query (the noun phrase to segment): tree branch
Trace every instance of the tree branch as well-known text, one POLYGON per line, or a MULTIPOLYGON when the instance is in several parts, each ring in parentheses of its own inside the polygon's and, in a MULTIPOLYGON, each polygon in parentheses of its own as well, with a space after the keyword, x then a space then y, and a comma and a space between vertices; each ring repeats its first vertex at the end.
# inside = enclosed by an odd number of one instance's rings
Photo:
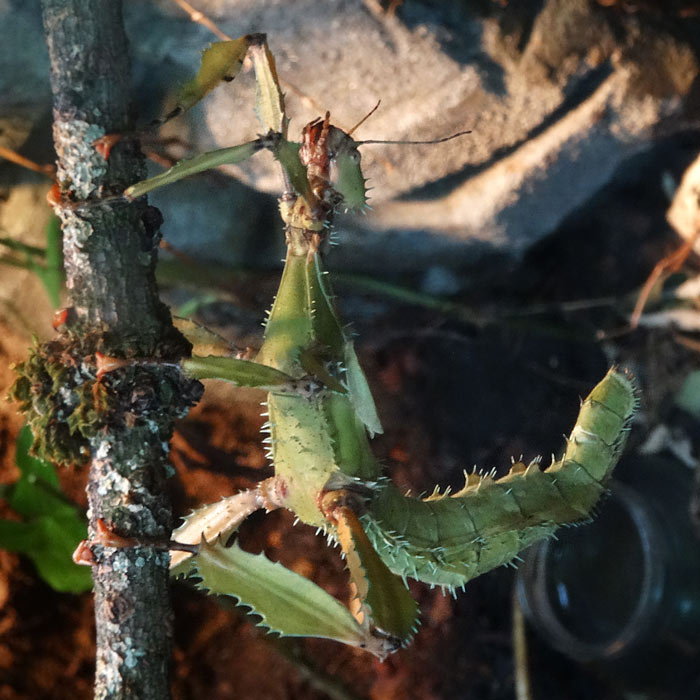
POLYGON ((172 327, 169 312, 158 298, 154 274, 161 216, 142 199, 131 204, 108 199, 145 175, 138 143, 127 135, 114 146, 107 161, 95 148, 94 141, 104 135, 128 130, 129 69, 120 0, 41 0, 51 63, 51 79, 54 98, 54 132, 61 197, 56 210, 62 221, 67 282, 73 306, 60 340, 41 348, 49 373, 59 357, 81 377, 71 389, 82 402, 92 400, 85 409, 73 402, 67 423, 83 435, 92 456, 88 487, 90 530, 93 537, 100 519, 118 535, 133 540, 135 547, 93 546, 97 637, 96 698, 163 699, 169 697, 168 671, 171 647, 171 612, 168 594, 168 553, 156 546, 168 540, 172 528, 170 506, 164 491, 167 451, 173 423, 199 396, 200 386, 183 378, 174 367, 132 365, 90 383, 89 359, 96 352, 122 357, 151 357, 171 362, 189 353, 190 346, 172 327))

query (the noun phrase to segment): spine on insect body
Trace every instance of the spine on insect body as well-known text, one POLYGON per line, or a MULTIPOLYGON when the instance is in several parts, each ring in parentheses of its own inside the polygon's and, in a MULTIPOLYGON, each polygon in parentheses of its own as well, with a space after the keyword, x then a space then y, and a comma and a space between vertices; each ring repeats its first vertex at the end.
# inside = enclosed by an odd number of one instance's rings
POLYGON ((435 494, 423 500, 406 497, 387 482, 378 489, 362 521, 375 547, 391 570, 401 575, 452 589, 497 566, 508 563, 525 547, 540 539, 552 535, 560 525, 588 520, 596 503, 605 491, 605 484, 618 460, 637 401, 634 383, 628 376, 612 368, 584 401, 562 458, 543 471, 537 460, 527 465, 516 463, 507 475, 497 481, 490 475, 468 474, 464 489, 452 494, 435 494))

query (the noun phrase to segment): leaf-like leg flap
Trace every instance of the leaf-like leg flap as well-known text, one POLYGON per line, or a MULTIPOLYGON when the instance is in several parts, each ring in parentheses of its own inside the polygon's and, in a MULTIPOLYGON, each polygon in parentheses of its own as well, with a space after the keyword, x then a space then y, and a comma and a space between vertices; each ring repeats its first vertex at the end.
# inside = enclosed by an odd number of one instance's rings
MULTIPOLYGON (((353 583, 357 590, 357 597, 355 601, 357 609, 353 611, 360 622, 371 630, 373 634, 384 638, 388 649, 393 651, 410 640, 416 630, 418 607, 401 578, 390 571, 373 548, 357 516, 351 508, 344 504, 330 508, 330 515, 336 522, 339 542, 346 556, 347 566, 353 583)), ((329 495, 336 496, 332 491, 329 495)))
POLYGON ((302 163, 299 156, 301 144, 289 141, 283 138, 277 138, 265 144, 272 152, 274 156, 280 163, 293 189, 296 193, 310 202, 314 201, 314 197, 308 180, 306 168, 302 163))
POLYGON ((274 368, 257 362, 230 357, 210 356, 203 357, 194 356, 182 361, 182 369, 189 376, 196 379, 218 379, 231 382, 239 386, 257 387, 271 390, 294 382, 294 378, 289 375, 274 368))
POLYGON ((299 360, 302 367, 309 376, 314 376, 321 380, 325 386, 331 390, 342 394, 346 394, 347 390, 340 381, 331 375, 324 362, 322 353, 318 351, 318 348, 305 348, 299 351, 299 360))
POLYGON ((287 123, 285 116, 284 99, 280 87, 274 59, 270 51, 264 33, 248 36, 250 43, 249 54, 252 60, 256 76, 256 112, 259 120, 265 130, 280 133, 286 137, 287 123))
POLYGON ((232 346, 229 342, 217 333, 190 319, 179 317, 173 317, 173 324, 186 338, 191 343, 193 347, 192 353, 197 356, 208 356, 212 355, 228 357, 236 353, 236 348, 232 346))
POLYGON ((227 548, 220 541, 211 544, 204 542, 194 560, 194 574, 202 579, 199 587, 212 593, 234 596, 241 605, 245 605, 262 618, 260 625, 283 636, 305 636, 327 638, 368 650, 383 659, 388 654, 382 644, 365 630, 342 604, 311 581, 266 558, 264 554, 255 555, 244 551, 236 544, 227 548))
MULTIPOLYGON (((216 502, 197 509, 184 518, 183 524, 172 533, 172 540, 180 544, 197 545, 204 541, 211 541, 220 537, 225 541, 249 515, 258 510, 264 508, 268 511, 281 507, 284 503, 284 486, 277 477, 272 477, 260 483, 256 488, 244 491, 216 502)), ((191 569, 192 553, 185 551, 171 551, 171 575, 187 574, 191 569)))
POLYGON ((355 352, 353 343, 349 341, 345 344, 344 353, 347 375, 347 382, 353 407, 357 415, 365 426, 371 437, 384 433, 368 383, 355 352))
POLYGON ((177 102, 176 113, 179 114, 193 106, 202 99, 223 80, 229 81, 233 80, 241 68, 251 37, 244 36, 234 40, 213 43, 203 52, 200 69, 197 75, 182 87, 179 93, 177 102))
POLYGON ((336 154, 332 161, 332 166, 336 177, 335 188, 343 197, 343 204, 346 209, 351 210, 361 211, 367 208, 366 182, 363 176, 360 163, 360 154, 351 138, 348 146, 336 154))
POLYGON ((171 184, 191 175, 205 171, 226 164, 236 164, 248 159, 263 147, 261 140, 257 139, 237 146, 220 149, 199 155, 189 159, 182 160, 164 172, 158 175, 130 186, 123 192, 128 199, 134 199, 163 186, 171 184))
POLYGON ((315 377, 309 376, 295 378, 270 366, 253 361, 227 357, 212 356, 202 357, 194 356, 182 361, 181 365, 184 372, 192 378, 201 379, 217 379, 227 381, 239 386, 254 387, 280 394, 287 394, 296 395, 309 399, 315 397, 325 389, 325 385, 315 377))

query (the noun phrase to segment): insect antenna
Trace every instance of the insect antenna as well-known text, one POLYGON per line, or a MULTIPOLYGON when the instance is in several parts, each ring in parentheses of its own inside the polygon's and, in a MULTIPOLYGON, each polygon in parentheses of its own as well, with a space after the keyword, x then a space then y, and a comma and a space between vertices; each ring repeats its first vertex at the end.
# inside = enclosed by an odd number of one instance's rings
MULTIPOLYGON (((381 98, 374 107, 356 124, 348 131, 346 132, 349 137, 377 110, 381 103, 381 98)), ((359 143, 365 143, 364 141, 359 143)))
MULTIPOLYGON (((452 140, 461 136, 471 133, 471 130, 465 130, 456 133, 449 136, 431 140, 371 140, 355 141, 355 146, 370 144, 383 144, 396 145, 400 144, 413 145, 425 145, 436 144, 452 140)), ((356 124, 346 133, 350 137, 371 115, 375 113, 381 104, 381 100, 378 100, 377 104, 356 124)))
POLYGON ((354 143, 358 146, 369 144, 408 145, 424 145, 437 144, 449 141, 464 135, 471 133, 471 130, 465 130, 456 133, 449 136, 431 140, 369 140, 357 141, 354 143))

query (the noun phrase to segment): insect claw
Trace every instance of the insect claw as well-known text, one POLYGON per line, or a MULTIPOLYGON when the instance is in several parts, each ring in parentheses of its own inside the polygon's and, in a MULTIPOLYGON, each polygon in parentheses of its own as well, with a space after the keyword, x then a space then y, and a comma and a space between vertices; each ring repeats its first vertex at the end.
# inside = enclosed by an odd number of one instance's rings
POLYGON ((92 545, 89 540, 82 540, 77 546, 72 555, 72 559, 75 564, 89 566, 95 565, 97 561, 92 550, 92 545))

